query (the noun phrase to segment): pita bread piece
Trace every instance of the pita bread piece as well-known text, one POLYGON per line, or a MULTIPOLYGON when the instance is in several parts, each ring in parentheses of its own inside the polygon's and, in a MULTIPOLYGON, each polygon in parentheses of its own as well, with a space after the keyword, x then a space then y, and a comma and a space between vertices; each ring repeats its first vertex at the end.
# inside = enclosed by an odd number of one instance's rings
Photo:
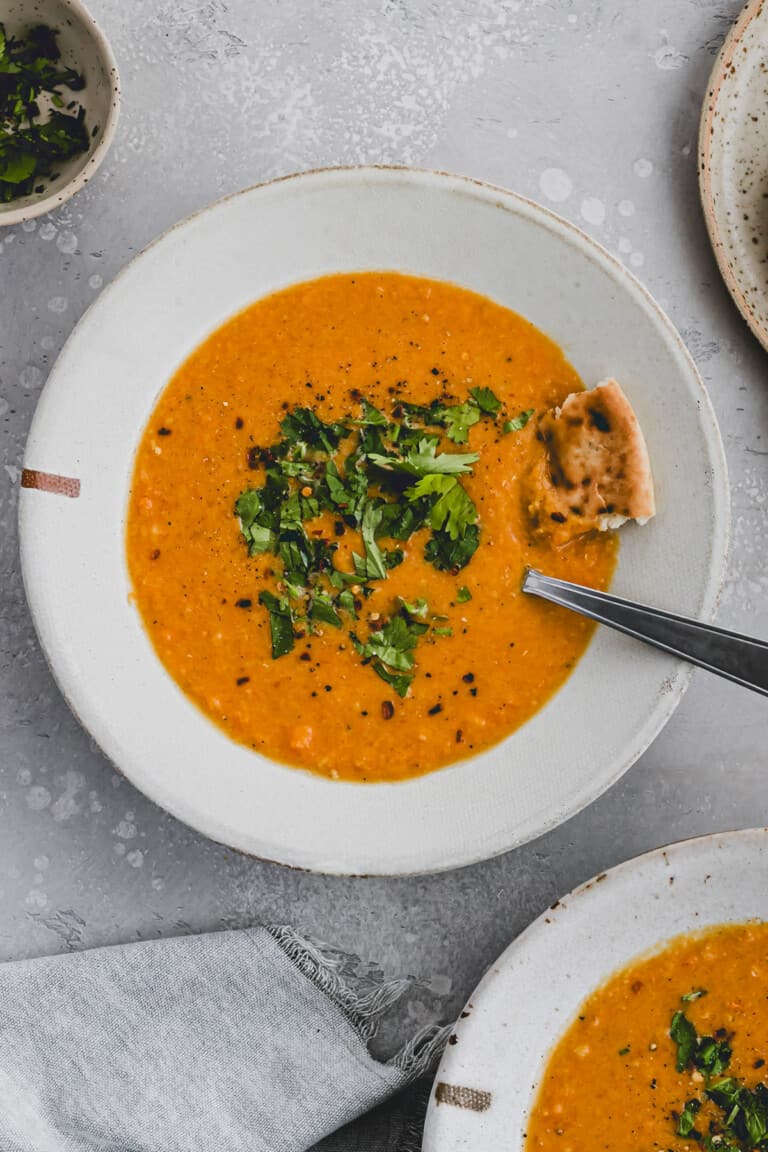
POLYGON ((560 407, 544 413, 539 419, 537 437, 544 445, 544 452, 529 471, 526 483, 526 498, 534 534, 547 536, 560 545, 593 530, 605 531, 618 528, 630 519, 644 525, 655 513, 653 481, 645 439, 632 407, 618 383, 611 379, 597 385, 594 389, 570 394, 560 407))

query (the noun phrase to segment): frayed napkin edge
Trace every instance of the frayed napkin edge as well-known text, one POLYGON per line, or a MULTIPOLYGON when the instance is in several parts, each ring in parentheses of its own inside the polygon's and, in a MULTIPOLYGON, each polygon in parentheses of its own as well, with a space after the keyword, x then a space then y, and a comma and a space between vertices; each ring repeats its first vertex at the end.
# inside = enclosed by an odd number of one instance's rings
MULTIPOLYGON (((339 971, 340 961, 333 955, 300 935, 289 926, 267 925, 266 930, 301 973, 342 1010, 362 1041, 367 1044, 376 1034, 382 1016, 413 984, 412 979, 398 979, 386 982, 367 993, 359 993, 344 980, 339 971)), ((452 1025, 429 1024, 418 1031, 386 1064, 402 1073, 404 1080, 411 1081, 427 1075, 433 1070, 452 1030, 452 1025)))

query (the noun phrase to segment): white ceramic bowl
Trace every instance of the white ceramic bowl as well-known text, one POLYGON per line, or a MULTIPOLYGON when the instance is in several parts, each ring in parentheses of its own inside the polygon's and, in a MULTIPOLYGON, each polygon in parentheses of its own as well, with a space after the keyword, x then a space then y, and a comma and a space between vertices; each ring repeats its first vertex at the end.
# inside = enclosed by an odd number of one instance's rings
POLYGON ((616 634, 599 632, 567 683, 541 712, 503 743, 475 758, 397 785, 336 782, 272 762, 233 742, 187 699, 161 666, 130 602, 124 550, 124 524, 134 452, 156 398, 175 369, 210 331, 250 301, 286 285, 325 273, 354 269, 395 269, 461 283, 517 310, 556 339, 588 383, 614 373, 624 384, 645 430, 655 473, 659 514, 646 528, 625 531, 614 586, 616 593, 709 619, 722 578, 727 536, 727 479, 720 438, 705 391, 678 336, 645 291, 618 263, 571 225, 509 192, 460 178, 425 172, 363 168, 306 174, 252 189, 220 202, 174 228, 133 262, 91 308, 65 347, 40 400, 24 457, 27 468, 79 480, 79 497, 23 489, 20 501, 21 554, 27 595, 45 652, 69 704, 111 759, 147 795, 209 836, 256 855, 327 872, 399 874, 461 866, 506 850, 544 832, 594 799, 626 770, 669 719, 689 679, 689 668, 616 634))
POLYGON ((0 20, 8 34, 16 34, 33 24, 44 24, 57 30, 63 63, 81 73, 85 79, 85 88, 74 96, 84 108, 89 129, 99 128, 87 152, 74 156, 60 165, 60 173, 54 181, 45 181, 45 190, 7 203, 0 203, 0 225, 14 225, 54 210, 81 189, 98 169, 108 151, 116 128, 120 99, 118 70, 111 48, 96 22, 80 0, 0 0, 0 20))
POLYGON ((527 1118, 552 1049, 575 1016, 584 999, 617 970, 637 956, 678 935, 714 925, 768 919, 768 829, 759 829, 705 837, 659 849, 594 878, 549 909, 500 956, 475 990, 455 1028, 455 1041, 446 1048, 430 1098, 422 1152, 494 1152, 523 1149, 527 1118))

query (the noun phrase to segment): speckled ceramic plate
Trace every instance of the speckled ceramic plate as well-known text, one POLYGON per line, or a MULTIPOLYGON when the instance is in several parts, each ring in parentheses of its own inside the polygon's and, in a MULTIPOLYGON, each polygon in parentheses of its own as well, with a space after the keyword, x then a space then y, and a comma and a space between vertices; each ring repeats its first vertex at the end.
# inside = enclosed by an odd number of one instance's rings
POLYGON ((699 142, 700 187, 705 217, 717 261, 726 284, 744 318, 764 347, 768 350, 768 4, 763 0, 750 0, 724 42, 712 73, 702 112, 699 142))
POLYGON ((646 292, 616 261, 574 227, 510 192, 435 173, 363 168, 312 173, 254 188, 219 203, 174 228, 135 260, 98 300, 70 338, 45 387, 28 440, 20 504, 21 554, 26 590, 40 638, 59 683, 72 707, 109 757, 150 797, 209 836, 251 853, 309 869, 347 873, 407 873, 459 866, 504 851, 544 832, 597 797, 640 755, 673 712, 689 679, 690 669, 612 632, 599 632, 564 687, 537 715, 499 746, 441 771, 393 785, 337 782, 268 760, 231 740, 199 711, 164 671, 131 603, 124 547, 124 523, 134 453, 145 423, 170 375, 207 334, 252 300, 296 281, 349 269, 395 269, 460 283, 515 309, 554 337, 585 380, 593 383, 613 373, 623 382, 645 430, 655 474, 659 515, 645 528, 625 531, 614 586, 616 593, 690 615, 711 617, 723 573, 727 533, 727 479, 719 433, 705 392, 680 338, 646 292))
POLYGON ((551 1050, 576 1014, 583 1000, 615 971, 673 936, 718 924, 768 918, 768 829, 759 829, 711 836, 679 843, 638 858, 597 877, 553 905, 499 957, 474 992, 457 1023, 453 1041, 445 1050, 430 1100, 423 1145, 424 1152, 521 1152, 528 1115, 551 1050))

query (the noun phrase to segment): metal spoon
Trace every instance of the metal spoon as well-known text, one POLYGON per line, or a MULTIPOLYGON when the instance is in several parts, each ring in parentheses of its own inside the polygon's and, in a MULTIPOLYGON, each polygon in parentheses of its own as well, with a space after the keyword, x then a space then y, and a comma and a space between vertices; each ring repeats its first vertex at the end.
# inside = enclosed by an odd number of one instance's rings
POLYGON ((619 598, 600 591, 544 575, 536 570, 528 569, 523 580, 522 590, 572 610, 764 695, 768 695, 768 643, 693 620, 619 598))

